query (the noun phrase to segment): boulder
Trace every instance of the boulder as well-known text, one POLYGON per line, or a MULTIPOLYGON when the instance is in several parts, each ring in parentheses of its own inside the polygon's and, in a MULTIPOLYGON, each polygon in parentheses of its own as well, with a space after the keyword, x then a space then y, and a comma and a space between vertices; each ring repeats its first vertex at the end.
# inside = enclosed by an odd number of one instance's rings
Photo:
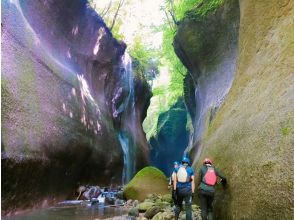
POLYGON ((168 185, 166 176, 158 169, 150 166, 151 167, 146 167, 138 172, 135 176, 124 189, 124 197, 128 199, 136 199, 140 201, 143 201, 150 194, 159 194, 164 195, 168 193, 169 192, 167 186, 168 185))
POLYGON ((174 213, 169 211, 170 212, 160 212, 155 215, 152 219, 153 220, 173 220, 174 218, 174 213))
POLYGON ((162 196, 162 201, 165 202, 172 203, 173 202, 172 195, 170 194, 166 194, 162 196))
POLYGON ((138 208, 135 207, 131 208, 128 212, 128 216, 132 216, 137 217, 139 216, 139 212, 138 208))
POLYGON ((144 215, 144 217, 146 217, 148 219, 152 219, 153 217, 154 216, 161 211, 161 207, 157 206, 153 206, 148 209, 147 210, 144 215))
POLYGON ((140 212, 144 212, 148 210, 150 208, 156 204, 152 202, 142 202, 144 203, 140 203, 138 206, 138 208, 140 212))

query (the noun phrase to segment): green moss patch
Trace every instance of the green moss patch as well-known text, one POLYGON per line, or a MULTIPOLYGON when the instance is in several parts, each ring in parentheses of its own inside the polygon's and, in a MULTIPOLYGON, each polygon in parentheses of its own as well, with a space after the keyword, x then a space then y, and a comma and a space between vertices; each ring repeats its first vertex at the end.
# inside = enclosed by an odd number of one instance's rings
POLYGON ((167 178, 162 171, 154 167, 149 166, 144 168, 138 172, 135 176, 128 184, 124 189, 124 197, 127 199, 136 199, 140 201, 143 201, 150 194, 157 194, 164 195, 168 193, 169 193, 167 186, 168 185, 167 180, 167 178))

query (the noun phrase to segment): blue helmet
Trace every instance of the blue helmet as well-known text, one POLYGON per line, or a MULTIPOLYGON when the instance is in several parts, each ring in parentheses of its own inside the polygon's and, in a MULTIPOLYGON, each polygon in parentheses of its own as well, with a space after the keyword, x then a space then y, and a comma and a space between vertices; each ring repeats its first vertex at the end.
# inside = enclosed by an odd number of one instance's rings
POLYGON ((175 165, 179 165, 179 162, 178 161, 174 161, 173 165, 174 164, 175 165))
POLYGON ((190 166, 190 159, 188 157, 184 156, 182 159, 182 163, 188 163, 190 166))

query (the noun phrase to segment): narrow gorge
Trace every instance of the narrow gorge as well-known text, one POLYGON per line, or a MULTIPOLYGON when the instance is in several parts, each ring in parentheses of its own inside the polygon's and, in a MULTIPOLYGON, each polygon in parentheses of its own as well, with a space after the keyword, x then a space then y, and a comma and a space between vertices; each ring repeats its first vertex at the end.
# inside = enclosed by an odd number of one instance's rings
MULTIPOLYGON (((173 161, 180 161, 184 154, 191 159, 197 183, 199 170, 204 159, 209 157, 228 179, 228 187, 224 190, 217 186, 214 209, 215 219, 293 219, 294 189, 293 167, 294 121, 294 0, 213 0, 165 1, 159 10, 166 18, 165 23, 156 23, 153 17, 145 17, 149 25, 163 35, 163 43, 157 48, 154 42, 159 42, 153 29, 150 37, 144 28, 132 32, 131 41, 115 28, 120 25, 132 29, 128 15, 144 14, 140 4, 156 4, 142 0, 133 8, 128 9, 135 1, 123 1, 127 11, 120 11, 121 4, 116 5, 111 28, 107 22, 107 13, 111 13, 111 0, 101 11, 97 10, 95 1, 79 0, 43 0, 37 1, 3 0, 1 4, 2 61, 1 76, 1 153, 2 176, 1 199, 2 216, 16 215, 22 211, 50 207, 61 201, 72 198, 77 187, 82 185, 125 186, 143 168, 151 165, 157 167, 167 176, 171 174, 173 161), (135 34, 141 34, 140 42, 153 37, 152 43, 140 44, 135 34), (151 45, 155 48, 143 50, 151 45)), ((196 197, 193 202, 200 204, 196 197)))

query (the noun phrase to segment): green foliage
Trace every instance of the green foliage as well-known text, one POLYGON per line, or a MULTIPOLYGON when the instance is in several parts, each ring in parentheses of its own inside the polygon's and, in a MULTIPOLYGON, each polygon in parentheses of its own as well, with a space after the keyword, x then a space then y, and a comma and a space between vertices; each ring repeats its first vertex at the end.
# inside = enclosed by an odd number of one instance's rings
POLYGON ((175 8, 174 6, 175 14, 178 20, 182 20, 185 16, 186 12, 187 12, 198 6, 197 5, 203 0, 175 0, 174 2, 175 8))
POLYGON ((159 63, 158 55, 158 51, 152 48, 149 48, 144 45, 140 36, 136 36, 132 45, 129 46, 128 51, 135 62, 136 62, 137 70, 135 73, 136 75, 139 71, 140 73, 143 77, 149 81, 152 81, 159 73, 158 67, 159 63))
POLYGON ((97 13, 101 16, 105 23, 108 28, 112 27, 111 31, 113 35, 116 39, 122 40, 124 39, 124 35, 120 33, 120 29, 123 24, 124 20, 124 18, 128 12, 128 8, 131 2, 131 0, 114 0, 110 1, 106 4, 99 4, 99 1, 92 0, 88 0, 89 3, 92 8, 97 11, 97 13))
POLYGON ((184 17, 189 16, 198 16, 202 17, 222 6, 224 2, 224 0, 175 0, 174 3, 174 13, 178 20, 182 20, 184 17))
POLYGON ((170 106, 171 105, 176 101, 178 97, 183 95, 183 80, 185 75, 187 71, 183 64, 182 63, 176 55, 174 51, 173 45, 173 41, 175 33, 175 31, 170 25, 166 24, 164 27, 163 32, 163 47, 162 49, 163 53, 163 57, 164 63, 168 66, 171 77, 170 83, 168 89, 169 98, 168 102, 170 106))
POLYGON ((283 127, 281 130, 282 134, 285 136, 289 134, 291 129, 288 127, 283 127))
POLYGON ((145 48, 147 47, 143 44, 141 36, 136 36, 132 45, 130 45, 128 49, 132 57, 139 61, 142 66, 147 67, 150 61, 153 57, 157 57, 156 56, 157 51, 151 48, 145 48))

